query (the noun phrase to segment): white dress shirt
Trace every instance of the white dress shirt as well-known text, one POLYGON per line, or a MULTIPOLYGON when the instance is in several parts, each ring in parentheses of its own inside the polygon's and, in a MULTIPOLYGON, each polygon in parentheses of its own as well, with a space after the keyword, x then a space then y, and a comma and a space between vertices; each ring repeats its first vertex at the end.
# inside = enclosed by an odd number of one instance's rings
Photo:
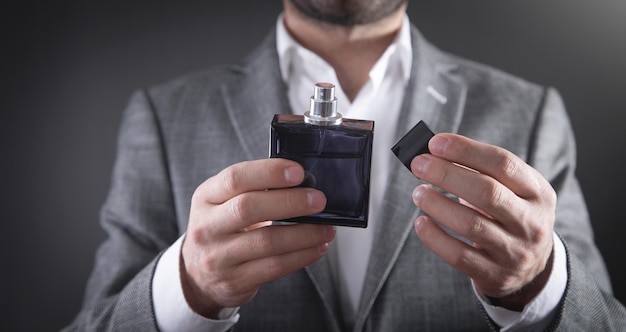
MULTIPOLYGON (((374 120, 375 124, 370 195, 370 219, 368 229, 338 227, 336 238, 331 244, 328 256, 347 322, 352 322, 358 308, 366 270, 375 234, 379 224, 384 189, 387 185, 391 164, 394 160, 390 148, 393 144, 394 135, 406 86, 410 77, 412 57, 412 51, 409 20, 406 15, 399 34, 370 71, 368 81, 352 102, 347 98, 338 82, 334 69, 320 57, 298 44, 287 32, 281 15, 277 22, 277 48, 282 76, 289 89, 287 93, 294 114, 302 114, 308 109, 310 97, 316 82, 329 82, 335 84, 339 111, 346 118, 374 120)), ((181 286, 178 268, 182 237, 172 247, 168 248, 157 264, 152 286, 156 320, 162 331, 225 331, 239 320, 238 308, 227 308, 221 311, 219 320, 206 319, 192 311, 185 301, 181 286)), ((548 283, 539 295, 520 312, 515 312, 491 305, 485 297, 476 293, 491 318, 505 331, 525 329, 541 330, 550 323, 565 289, 567 279, 565 249, 559 238, 554 234, 555 255, 552 273, 548 283)), ((431 95, 441 100, 446 97, 434 91, 431 95)))

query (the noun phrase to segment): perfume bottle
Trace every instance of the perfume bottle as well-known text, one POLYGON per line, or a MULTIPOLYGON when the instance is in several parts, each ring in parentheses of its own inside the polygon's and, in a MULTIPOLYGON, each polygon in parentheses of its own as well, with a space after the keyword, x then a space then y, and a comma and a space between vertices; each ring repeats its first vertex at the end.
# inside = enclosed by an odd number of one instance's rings
POLYGON ((370 176, 374 121, 343 118, 337 111, 337 100, 335 96, 335 85, 328 83, 316 83, 310 102, 310 109, 303 115, 275 115, 271 124, 270 157, 294 160, 302 165, 305 171, 305 179, 301 186, 312 187, 321 191, 326 195, 327 201, 325 210, 320 213, 291 219, 283 221, 327 224, 367 228, 368 217, 370 176))

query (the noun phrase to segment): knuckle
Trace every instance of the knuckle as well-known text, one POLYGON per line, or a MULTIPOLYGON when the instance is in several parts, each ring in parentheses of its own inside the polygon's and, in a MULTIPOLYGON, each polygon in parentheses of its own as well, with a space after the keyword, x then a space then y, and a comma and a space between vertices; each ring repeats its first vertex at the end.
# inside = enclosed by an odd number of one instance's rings
POLYGON ((534 256, 532 255, 530 250, 525 250, 521 249, 523 250, 517 250, 516 255, 516 262, 515 267, 522 269, 522 268, 531 265, 534 260, 534 256))
POLYGON ((220 269, 220 264, 218 259, 214 256, 209 254, 204 257, 203 262, 204 269, 213 275, 217 280, 221 280, 221 274, 219 273, 220 269))
POLYGON ((263 228, 256 232, 253 240, 255 248, 261 252, 268 253, 274 253, 276 246, 275 242, 273 239, 271 229, 267 228, 263 228))
POLYGON ((532 223, 529 227, 529 238, 532 242, 533 243, 539 243, 543 241, 546 238, 547 232, 544 228, 540 223, 532 223))
POLYGON ((472 236, 479 237, 485 233, 486 231, 486 227, 485 220, 482 216, 477 213, 474 213, 470 218, 468 222, 466 223, 467 227, 466 231, 467 231, 468 235, 472 236))
POLYGON ((209 189, 210 183, 212 183, 215 178, 215 176, 213 176, 202 183, 196 187, 192 195, 191 200, 192 206, 200 206, 204 204, 209 203, 207 198, 210 191, 209 189))
POLYGON ((240 188, 242 187, 242 171, 240 166, 237 164, 223 170, 221 175, 222 185, 227 192, 235 194, 240 192, 240 188))
POLYGON ((232 297, 237 294, 238 294, 239 290, 239 283, 228 279, 221 279, 223 280, 219 280, 216 284, 216 288, 219 290, 217 291, 221 296, 223 298, 228 298, 232 297))
POLYGON ((474 264, 474 258, 470 250, 463 250, 455 257, 455 261, 452 266, 456 266, 462 270, 466 267, 471 266, 474 264))
POLYGON ((523 229, 524 233, 520 234, 524 236, 526 241, 532 246, 543 243, 552 236, 552 222, 546 222, 546 217, 542 214, 535 214, 531 215, 526 215, 520 216, 524 222, 523 229))
POLYGON ((272 256, 274 257, 269 257, 266 261, 265 267, 266 271, 266 274, 270 276, 274 276, 281 275, 284 268, 284 262, 277 256, 272 256))
POLYGON ((510 153, 504 150, 498 150, 496 160, 496 165, 498 169, 502 171, 505 176, 510 178, 515 177, 518 172, 520 167, 517 162, 510 153))
POLYGON ((505 205, 505 199, 504 194, 499 184, 495 181, 488 181, 483 187, 480 194, 481 200, 488 206, 492 208, 496 209, 504 205, 505 205))
POLYGON ((246 221, 252 219, 252 214, 250 206, 251 204, 251 199, 249 195, 243 194, 233 198, 229 202, 229 212, 234 218, 238 220, 242 220, 246 221))
POLYGON ((194 244, 200 244, 205 242, 205 234, 202 230, 201 228, 193 227, 189 226, 187 230, 185 237, 186 237, 186 241, 189 241, 194 244))
POLYGON ((513 274, 509 273, 505 273, 494 279, 494 285, 497 290, 503 295, 509 294, 513 290, 517 289, 518 278, 513 274))
POLYGON ((542 201, 546 202, 550 207, 552 207, 556 206, 557 200, 557 195, 555 191, 552 187, 548 185, 545 189, 541 190, 540 193, 542 201))

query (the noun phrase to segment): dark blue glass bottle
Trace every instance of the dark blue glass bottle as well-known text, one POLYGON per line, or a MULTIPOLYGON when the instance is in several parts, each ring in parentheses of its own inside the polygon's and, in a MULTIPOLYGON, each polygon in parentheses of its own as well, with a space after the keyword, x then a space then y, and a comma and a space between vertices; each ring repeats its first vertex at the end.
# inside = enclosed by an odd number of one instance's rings
POLYGON ((316 83, 311 102, 311 109, 303 115, 275 115, 271 125, 270 157, 286 158, 300 163, 305 170, 306 176, 302 186, 313 187, 325 193, 327 200, 326 208, 322 213, 285 220, 292 222, 305 222, 360 227, 367 227, 369 203, 370 174, 374 125, 373 121, 342 118, 336 110, 337 101, 334 95, 334 85, 327 83, 316 83))

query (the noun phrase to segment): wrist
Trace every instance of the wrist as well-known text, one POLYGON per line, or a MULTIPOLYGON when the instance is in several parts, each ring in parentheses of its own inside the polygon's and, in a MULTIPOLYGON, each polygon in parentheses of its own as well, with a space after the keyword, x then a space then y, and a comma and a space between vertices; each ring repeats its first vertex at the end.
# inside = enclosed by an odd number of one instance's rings
POLYGON ((224 307, 202 295, 202 293, 200 289, 187 272, 183 255, 181 250, 180 257, 179 270, 181 286, 185 300, 191 309, 198 314, 209 319, 217 319, 220 312, 224 307))
POLYGON ((492 305, 502 307, 510 310, 519 312, 523 311, 525 306, 529 303, 540 293, 547 283, 550 277, 553 264, 554 264, 554 249, 550 255, 543 270, 530 282, 517 291, 503 297, 494 298, 494 297, 486 296, 492 305))

